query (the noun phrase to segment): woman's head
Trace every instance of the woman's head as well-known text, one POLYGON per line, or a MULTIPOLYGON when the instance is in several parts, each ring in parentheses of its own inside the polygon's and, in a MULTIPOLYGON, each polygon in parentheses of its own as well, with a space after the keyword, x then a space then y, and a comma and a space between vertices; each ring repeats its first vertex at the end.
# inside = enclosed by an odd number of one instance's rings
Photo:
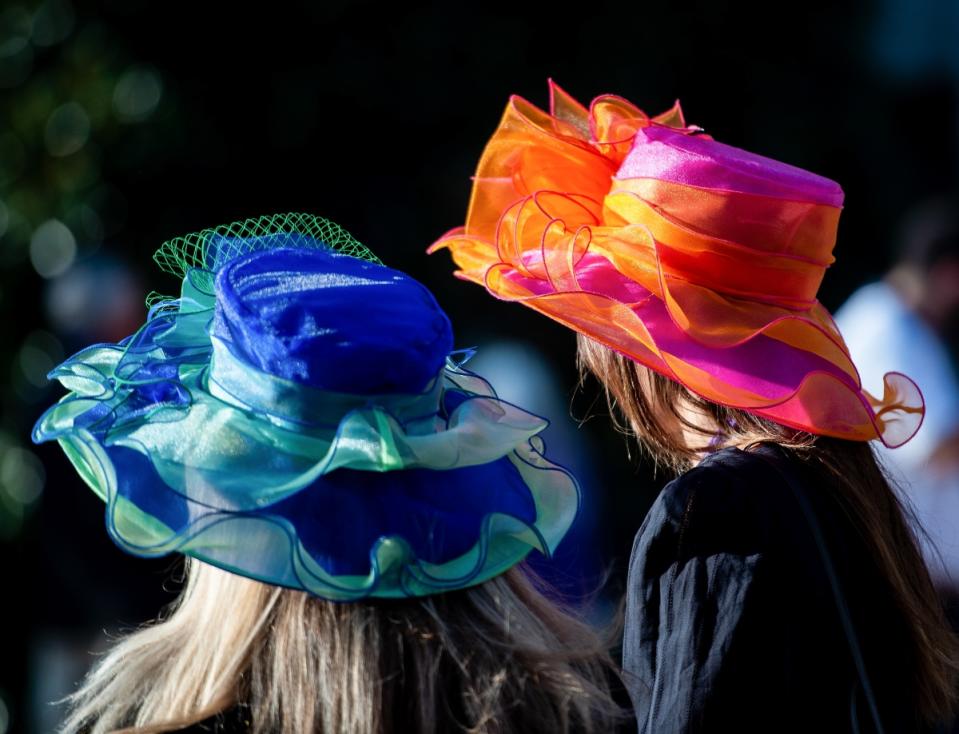
POLYGON ((35 441, 57 440, 90 487, 104 500, 111 538, 129 552, 153 557, 177 551, 190 557, 187 587, 169 618, 117 644, 78 694, 72 723, 89 722, 97 732, 123 724, 143 725, 171 719, 192 720, 237 702, 248 704, 256 731, 445 731, 462 724, 478 732, 603 730, 611 714, 604 647, 585 626, 549 603, 513 570, 534 548, 549 556, 568 531, 579 508, 579 487, 568 471, 546 459, 540 439, 548 421, 498 397, 489 383, 464 368, 447 317, 425 286, 384 264, 334 224, 316 217, 295 214, 259 217, 164 242, 154 259, 181 278, 181 297, 157 301, 140 330, 118 344, 93 344, 54 371, 70 392, 37 421, 35 441))
POLYGON ((608 731, 622 715, 611 700, 610 683, 614 675, 603 642, 584 623, 547 600, 519 568, 472 588, 424 598, 335 603, 302 592, 270 586, 187 559, 185 588, 166 618, 123 639, 103 659, 73 699, 74 709, 65 731, 92 724, 94 734, 129 725, 140 731, 165 731, 193 722, 241 702, 248 707, 253 733, 346 732, 361 734, 465 730, 491 733, 608 731))

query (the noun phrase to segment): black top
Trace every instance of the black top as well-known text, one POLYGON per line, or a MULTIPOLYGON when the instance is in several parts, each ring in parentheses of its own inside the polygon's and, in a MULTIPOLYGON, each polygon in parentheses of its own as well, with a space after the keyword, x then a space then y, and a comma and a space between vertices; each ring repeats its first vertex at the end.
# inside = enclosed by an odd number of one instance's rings
MULTIPOLYGON (((237 705, 219 714, 179 730, 175 734, 248 734, 252 729, 252 714, 247 705, 237 705)), ((624 718, 616 724, 616 728, 609 734, 625 734, 636 731, 632 716, 626 714, 629 710, 629 703, 624 692, 619 687, 618 678, 613 684, 613 692, 617 703, 624 708, 624 718)), ((439 732, 464 732, 468 730, 467 725, 457 726, 452 729, 440 729, 439 732)), ((393 731, 413 731, 401 722, 394 722, 393 731)))
POLYGON ((623 662, 641 733, 653 734, 701 732, 876 732, 856 670, 827 570, 804 506, 811 512, 826 547, 858 642, 885 734, 923 731, 905 691, 912 665, 905 621, 894 607, 890 591, 836 500, 831 480, 775 446, 764 445, 752 453, 730 447, 709 455, 702 463, 666 486, 652 507, 635 540, 630 563, 623 662))

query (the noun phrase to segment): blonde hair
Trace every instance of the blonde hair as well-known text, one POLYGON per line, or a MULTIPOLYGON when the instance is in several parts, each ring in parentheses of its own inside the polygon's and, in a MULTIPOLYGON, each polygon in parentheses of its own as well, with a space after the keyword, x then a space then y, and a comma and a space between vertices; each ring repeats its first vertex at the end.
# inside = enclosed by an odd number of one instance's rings
POLYGON ((614 421, 617 413, 627 422, 617 427, 633 436, 658 466, 680 473, 695 464, 717 438, 726 444, 749 447, 764 442, 776 443, 812 468, 837 488, 835 500, 866 546, 901 615, 912 649, 909 669, 902 670, 903 694, 915 701, 921 717, 932 724, 950 719, 956 709, 956 684, 959 679, 959 642, 950 628, 919 549, 914 532, 922 532, 909 507, 903 504, 889 483, 869 444, 822 436, 783 426, 760 416, 703 399, 679 384, 584 336, 578 335, 578 361, 582 376, 591 372, 603 385, 614 421))
POLYGON ((610 694, 615 674, 604 643, 586 624, 547 600, 518 568, 478 586, 425 598, 334 603, 297 591, 270 586, 187 559, 185 588, 167 617, 120 640, 89 674, 73 697, 65 731, 87 730, 93 734, 118 730, 142 734, 179 729, 240 704, 248 705, 252 733, 348 732, 352 734, 459 731, 494 734, 545 732, 606 732, 625 716, 610 694))

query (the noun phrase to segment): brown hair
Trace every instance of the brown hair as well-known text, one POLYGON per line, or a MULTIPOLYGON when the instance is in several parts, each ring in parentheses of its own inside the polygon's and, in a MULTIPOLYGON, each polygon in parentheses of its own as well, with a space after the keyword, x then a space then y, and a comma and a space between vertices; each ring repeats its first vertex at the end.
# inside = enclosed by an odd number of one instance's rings
POLYGON ((956 681, 959 674, 959 644, 947 622, 909 522, 919 529, 914 517, 893 491, 869 444, 821 436, 789 428, 750 413, 707 401, 675 382, 584 336, 578 335, 578 361, 582 376, 589 372, 597 377, 606 391, 611 413, 619 428, 636 437, 639 444, 658 465, 679 473, 690 468, 710 447, 718 432, 726 445, 747 446, 767 442, 779 444, 801 460, 830 475, 840 491, 837 499, 876 562, 880 576, 888 580, 891 594, 907 625, 916 667, 909 679, 913 687, 911 695, 925 719, 933 723, 948 719, 956 709, 956 681), (626 422, 625 427, 617 418, 617 412, 626 422))
POLYGON ((63 731, 89 730, 93 734, 118 730, 142 734, 180 729, 243 702, 249 708, 250 731, 256 734, 320 732, 380 733, 465 731, 485 734, 607 732, 633 713, 620 710, 610 692, 617 675, 605 642, 585 623, 547 599, 521 569, 515 568, 478 586, 423 598, 334 603, 300 592, 267 585, 187 559, 187 585, 167 618, 132 634, 115 645, 71 698, 72 710, 63 731))

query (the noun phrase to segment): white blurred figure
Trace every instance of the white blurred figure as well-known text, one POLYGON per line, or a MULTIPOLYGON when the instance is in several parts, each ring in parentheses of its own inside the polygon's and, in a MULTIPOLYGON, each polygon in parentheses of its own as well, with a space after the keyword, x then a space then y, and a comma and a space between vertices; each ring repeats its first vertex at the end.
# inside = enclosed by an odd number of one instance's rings
POLYGON ((959 200, 944 199, 926 203, 905 220, 899 262, 881 281, 864 286, 854 293, 836 314, 836 321, 859 371, 864 389, 881 397, 885 371, 900 371, 912 377, 922 390, 927 407, 924 422, 916 437, 904 446, 893 450, 879 447, 880 458, 914 508, 927 537, 920 536, 934 582, 947 597, 959 600, 959 374, 955 363, 959 318, 959 200))

